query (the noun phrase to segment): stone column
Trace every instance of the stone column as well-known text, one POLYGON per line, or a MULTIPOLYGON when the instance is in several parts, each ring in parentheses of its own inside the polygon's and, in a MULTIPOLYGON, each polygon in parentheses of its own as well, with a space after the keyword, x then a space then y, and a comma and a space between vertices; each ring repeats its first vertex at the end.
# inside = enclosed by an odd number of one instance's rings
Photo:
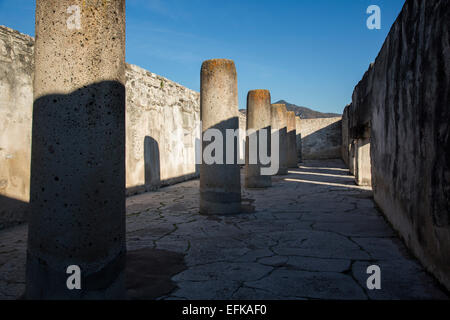
MULTIPOLYGON (((260 152, 260 144, 266 144, 266 150, 270 152, 271 139, 271 98, 269 90, 253 90, 248 93, 247 100, 247 133, 253 136, 247 136, 246 143, 246 150, 245 155, 246 159, 245 174, 245 186, 248 188, 266 188, 271 186, 271 176, 267 175, 261 175, 261 169, 268 166, 261 163, 260 152), (256 160, 256 163, 250 163, 250 158, 256 160), (262 131, 265 131, 265 135, 266 139, 263 139, 262 131)), ((268 156, 267 152, 264 156, 268 156)))
MULTIPOLYGON (((287 146, 288 148, 287 139, 287 110, 285 104, 273 104, 271 111, 271 122, 272 130, 278 135, 279 143, 279 166, 278 175, 287 175, 287 146)), ((271 138, 274 138, 273 134, 271 138)))
POLYGON ((238 113, 237 76, 234 61, 225 59, 206 60, 202 65, 201 72, 201 88, 200 97, 203 144, 202 157, 202 164, 200 170, 200 213, 205 214, 235 214, 241 211, 240 167, 238 162, 237 147, 238 139, 234 136, 232 141, 227 141, 227 129, 238 132, 239 124, 238 113), (215 144, 215 161, 211 164, 205 157, 215 144), (223 140, 223 148, 219 151, 220 145, 219 140, 223 140), (212 141, 206 141, 208 135, 213 136, 212 141), (230 149, 226 147, 227 143, 235 145, 230 149), (233 161, 226 161, 229 157, 233 161))
POLYGON ((298 168, 297 150, 296 133, 296 119, 295 112, 291 111, 287 112, 287 126, 288 156, 288 167, 291 168, 298 168))
POLYGON ((296 130, 297 152, 298 162, 301 163, 303 162, 302 157, 302 145, 301 126, 301 118, 297 116, 296 119, 296 130))
POLYGON ((125 297, 124 274, 126 249, 125 240, 125 89, 124 85, 125 49, 125 0, 94 1, 68 0, 36 0, 36 24, 35 67, 30 200, 32 212, 29 223, 26 281, 26 297, 30 299, 115 299, 125 297), (68 290, 67 283, 77 286, 77 270, 68 266, 78 266, 81 272, 81 289, 68 290))

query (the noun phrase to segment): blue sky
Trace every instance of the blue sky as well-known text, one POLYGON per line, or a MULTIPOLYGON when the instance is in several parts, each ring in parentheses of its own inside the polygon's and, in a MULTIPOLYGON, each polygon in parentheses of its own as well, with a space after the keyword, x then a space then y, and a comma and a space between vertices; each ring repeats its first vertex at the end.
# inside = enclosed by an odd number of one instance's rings
MULTIPOLYGON (((238 74, 239 108, 245 108, 247 91, 254 89, 270 89, 273 102, 282 99, 295 104, 310 107, 318 111, 341 113, 346 104, 350 102, 353 89, 377 55, 391 26, 402 8, 405 0, 281 0, 277 1, 253 0, 127 0, 127 62, 137 65, 198 91, 200 79, 200 69, 202 61, 213 58, 227 58, 235 61, 238 74), (369 30, 366 26, 368 5, 377 5, 381 8, 382 30, 369 30)), ((0 23, 30 35, 34 35, 34 0, 0 0, 0 23)))

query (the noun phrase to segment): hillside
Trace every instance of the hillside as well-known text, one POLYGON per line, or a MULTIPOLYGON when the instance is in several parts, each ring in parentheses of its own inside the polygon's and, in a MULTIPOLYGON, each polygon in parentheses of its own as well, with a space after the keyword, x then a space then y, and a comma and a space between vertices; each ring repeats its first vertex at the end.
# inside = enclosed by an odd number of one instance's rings
POLYGON ((300 116, 303 119, 324 118, 328 118, 337 117, 343 116, 341 114, 329 113, 322 113, 303 106, 298 106, 290 103, 283 100, 281 100, 274 103, 275 104, 285 104, 289 112, 290 111, 294 111, 296 114, 296 116, 300 116))
MULTIPOLYGON (((285 104, 287 108, 288 111, 293 111, 297 114, 296 115, 303 119, 325 118, 339 117, 343 116, 341 114, 329 113, 323 113, 313 110, 309 108, 295 105, 290 103, 283 100, 279 100, 281 101, 274 102, 274 104, 285 104)), ((246 110, 245 109, 241 109, 240 111, 245 114, 246 110)))

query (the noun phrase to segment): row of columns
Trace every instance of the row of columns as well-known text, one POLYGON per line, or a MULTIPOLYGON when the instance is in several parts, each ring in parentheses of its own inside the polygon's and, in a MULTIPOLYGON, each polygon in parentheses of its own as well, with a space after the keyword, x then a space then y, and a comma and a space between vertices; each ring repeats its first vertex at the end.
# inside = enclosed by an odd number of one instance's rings
MULTIPOLYGON (((36 23, 35 64, 30 205, 31 211, 28 236, 26 282, 26 297, 30 299, 116 299, 125 297, 126 242, 125 237, 125 0, 94 1, 72 0, 47 1, 36 0, 36 23), (81 278, 79 286, 69 276, 79 270, 81 278)), ((238 129, 237 73, 232 60, 210 60, 203 63, 201 70, 201 116, 204 134, 210 129, 216 129, 226 136, 226 129, 238 129)), ((224 164, 202 164, 200 171, 200 212, 208 214, 231 214, 241 212, 240 166, 237 160, 237 145, 234 150, 234 163, 226 164, 229 153, 224 144, 223 156, 224 164)), ((247 118, 247 129, 258 131, 267 127, 279 133, 279 152, 280 168, 277 174, 287 174, 287 167, 296 167, 295 114, 287 112, 285 105, 271 105, 269 90, 255 90, 248 93, 247 118)), ((271 185, 270 176, 260 176, 261 163, 249 164, 247 157, 246 180, 247 188, 265 188, 271 185)))
MULTIPOLYGON (((253 90, 248 93, 247 100, 247 115, 246 124, 247 136, 245 146, 245 188, 266 188, 271 186, 271 176, 262 174, 262 168, 270 166, 262 160, 263 151, 270 153, 272 161, 276 158, 278 170, 275 174, 286 175, 289 168, 298 168, 297 136, 296 132, 297 124, 295 112, 287 111, 285 104, 272 104, 269 90, 253 90), (278 151, 271 149, 272 143, 276 138, 278 142, 278 151), (261 150, 262 145, 267 146, 267 150, 261 150), (273 158, 275 152, 279 153, 273 158)), ((210 139, 204 137, 213 129, 218 129, 223 137, 227 137, 227 130, 235 130, 239 129, 238 116, 237 76, 234 61, 225 59, 215 59, 204 62, 201 69, 201 112, 203 143, 203 150, 210 144, 210 139)), ((236 160, 233 164, 226 164, 227 152, 231 152, 225 145, 231 141, 224 141, 222 157, 224 164, 214 164, 202 163, 200 171, 200 212, 204 214, 226 214, 239 213, 241 209, 241 203, 240 167, 236 160)))

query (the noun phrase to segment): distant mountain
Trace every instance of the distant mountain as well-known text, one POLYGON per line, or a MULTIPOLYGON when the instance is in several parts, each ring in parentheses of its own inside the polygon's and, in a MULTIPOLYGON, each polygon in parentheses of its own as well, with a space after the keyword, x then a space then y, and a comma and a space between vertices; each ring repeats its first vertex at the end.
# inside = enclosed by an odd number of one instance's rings
POLYGON ((285 104, 286 106, 288 111, 293 111, 297 114, 296 115, 303 119, 325 118, 339 117, 343 115, 339 114, 331 113, 322 113, 303 106, 298 106, 282 100, 279 101, 274 103, 275 104, 285 104))
MULTIPOLYGON (((294 111, 296 115, 303 119, 325 118, 340 117, 342 116, 342 114, 328 113, 323 113, 304 107, 295 105, 285 101, 286 100, 281 100, 274 103, 275 104, 285 104, 287 108, 288 111, 294 111)), ((240 111, 244 114, 246 113, 246 109, 241 109, 240 111)))

